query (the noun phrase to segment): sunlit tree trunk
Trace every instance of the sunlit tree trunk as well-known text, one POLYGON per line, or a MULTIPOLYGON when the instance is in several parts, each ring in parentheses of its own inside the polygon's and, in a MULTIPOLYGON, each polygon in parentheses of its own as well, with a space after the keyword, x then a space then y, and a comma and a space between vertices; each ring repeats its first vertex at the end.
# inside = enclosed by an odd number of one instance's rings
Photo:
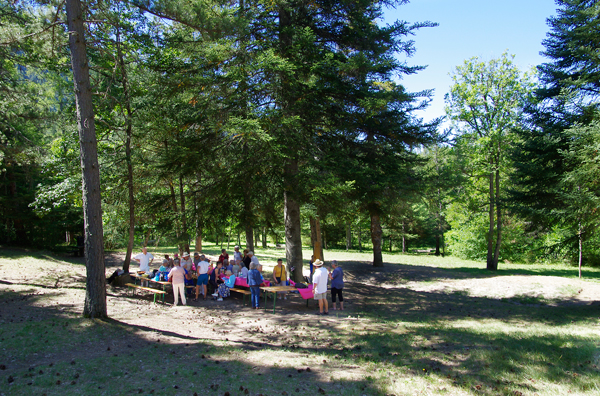
POLYGON ((378 267, 383 267, 382 252, 382 237, 383 233, 380 220, 380 215, 376 209, 371 209, 370 213, 371 219, 371 238, 373 245, 373 266, 378 267))

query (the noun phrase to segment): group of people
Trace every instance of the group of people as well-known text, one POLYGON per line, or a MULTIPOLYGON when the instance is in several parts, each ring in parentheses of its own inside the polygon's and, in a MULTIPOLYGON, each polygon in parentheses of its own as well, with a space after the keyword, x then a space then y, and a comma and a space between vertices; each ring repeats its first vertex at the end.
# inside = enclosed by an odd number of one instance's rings
POLYGON ((337 310, 337 300, 339 300, 340 306, 340 310, 344 310, 343 303, 343 296, 342 291, 344 286, 343 275, 343 270, 338 264, 336 260, 332 260, 331 265, 331 271, 324 267, 324 263, 318 259, 311 262, 313 269, 311 276, 312 280, 314 297, 319 303, 319 315, 326 315, 329 313, 327 295, 327 290, 328 280, 331 280, 331 294, 333 309, 337 310))
MULTIPOLYGON (((195 252, 192 259, 189 252, 182 253, 181 259, 176 252, 173 258, 166 254, 158 271, 149 268, 155 257, 144 247, 142 252, 131 258, 140 264, 140 271, 157 280, 173 282, 174 306, 178 305, 180 297, 183 305, 187 305, 186 294, 186 286, 195 286, 195 297, 192 301, 198 301, 201 294, 206 301, 209 285, 213 292, 212 296, 220 301, 229 296, 229 289, 234 288, 236 276, 246 279, 251 293, 251 304, 254 309, 259 309, 260 286, 264 285, 264 278, 262 274, 262 267, 253 252, 247 249, 241 252, 239 246, 235 246, 232 260, 224 248, 214 267, 209 259, 205 255, 195 252)), ((324 267, 324 263, 320 260, 310 259, 310 281, 313 286, 314 299, 319 303, 319 315, 327 315, 329 310, 327 295, 328 280, 331 280, 331 293, 333 309, 337 311, 337 300, 339 300, 339 309, 344 310, 342 290, 344 285, 342 269, 334 259, 331 263, 331 270, 324 267)), ((277 259, 277 265, 273 268, 271 286, 280 286, 288 284, 288 276, 282 259, 277 259)), ((288 299, 284 292, 279 294, 278 298, 288 299)))

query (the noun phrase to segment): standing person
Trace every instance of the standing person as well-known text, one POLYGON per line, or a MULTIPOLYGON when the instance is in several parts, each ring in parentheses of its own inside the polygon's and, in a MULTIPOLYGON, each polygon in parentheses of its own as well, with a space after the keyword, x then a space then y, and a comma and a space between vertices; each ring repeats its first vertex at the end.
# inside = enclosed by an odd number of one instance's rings
POLYGON ((253 309, 259 309, 260 289, 260 285, 262 281, 261 275, 257 268, 259 266, 253 262, 250 266, 250 270, 248 274, 248 284, 251 291, 251 301, 253 309))
POLYGON ((150 265, 153 261, 154 257, 151 253, 148 253, 147 248, 148 247, 143 247, 143 252, 138 254, 131 258, 134 260, 138 262, 140 266, 140 271, 142 271, 149 274, 150 272, 150 265))
POLYGON ((248 255, 250 258, 251 263, 254 263, 258 265, 256 266, 260 266, 260 264, 258 258, 255 256, 253 251, 249 251, 248 254, 248 255))
MULTIPOLYGON (((143 246, 143 252, 138 254, 133 257, 133 260, 137 261, 140 266, 139 270, 149 275, 153 275, 150 269, 150 265, 153 261, 154 257, 150 252, 148 254, 147 247, 143 246)), ((142 281, 141 284, 148 286, 149 282, 142 281)))
POLYGON ((333 270, 329 276, 332 281, 331 284, 331 291, 333 310, 337 310, 336 303, 336 294, 339 298, 340 306, 340 310, 343 310, 343 301, 342 290, 344 286, 343 275, 342 268, 338 266, 337 260, 332 260, 331 266, 333 270))
POLYGON ((218 261, 222 261, 220 262, 225 263, 225 260, 229 260, 229 256, 227 252, 226 253, 226 249, 222 249, 221 254, 218 259, 218 261))
POLYGON ((196 287, 196 298, 193 300, 197 302, 198 298, 201 286, 203 291, 202 293, 205 301, 207 294, 208 274, 209 264, 206 260, 205 255, 201 254, 200 257, 200 261, 197 265, 197 273, 198 275, 196 287))
POLYGON ((185 282, 186 276, 185 269, 180 266, 180 262, 177 258, 174 261, 174 266, 171 270, 168 275, 169 279, 172 283, 174 296, 174 303, 173 307, 178 306, 179 296, 181 296, 182 301, 182 305, 186 306, 185 287, 185 282))
POLYGON ((181 261, 181 267, 185 268, 189 273, 192 269, 192 266, 193 262, 190 257, 190 253, 186 252, 184 253, 183 253, 181 261))
POLYGON ((242 255, 242 253, 238 250, 240 249, 239 246, 235 246, 234 249, 234 260, 236 265, 240 266, 241 263, 243 258, 242 255))
POLYGON ((250 268, 251 258, 249 255, 249 250, 247 249, 245 249, 244 252, 243 262, 245 267, 249 270, 250 268))
POLYGON ((313 287, 314 299, 319 301, 319 315, 328 315, 328 300, 326 299, 327 291, 327 285, 328 281, 329 273, 327 269, 323 268, 323 263, 320 259, 316 259, 313 264, 315 271, 313 277, 313 287))
POLYGON ((197 266, 198 264, 201 260, 200 261, 200 256, 198 252, 196 252, 194 253, 193 262, 194 266, 197 266))
MULTIPOLYGON (((283 265, 283 260, 278 258, 276 265, 273 270, 273 280, 274 286, 287 286, 287 276, 285 268, 283 265)), ((283 293, 283 299, 287 299, 285 291, 278 293, 280 300, 283 293)))

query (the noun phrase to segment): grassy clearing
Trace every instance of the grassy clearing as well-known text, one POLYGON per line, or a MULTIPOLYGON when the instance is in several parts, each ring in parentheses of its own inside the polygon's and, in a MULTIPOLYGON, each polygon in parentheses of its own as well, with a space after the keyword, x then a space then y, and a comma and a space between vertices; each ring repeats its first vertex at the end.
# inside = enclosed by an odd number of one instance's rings
MULTIPOLYGON (((111 321, 84 320, 79 314, 84 292, 77 284, 82 266, 41 252, 0 251, 0 269, 6 276, 0 287, 0 395, 44 394, 49 395, 74 394, 97 395, 138 394, 181 395, 292 395, 296 394, 365 395, 600 395, 600 342, 598 336, 600 325, 598 305, 576 303, 581 288, 598 287, 596 281, 566 283, 558 286, 558 296, 545 293, 543 275, 555 277, 563 272, 576 275, 576 270, 567 266, 506 264, 491 278, 493 282, 508 282, 515 276, 532 276, 531 287, 537 294, 502 295, 500 291, 482 295, 467 287, 448 290, 435 286, 449 279, 476 285, 490 278, 480 263, 428 256, 387 255, 385 271, 363 265, 371 257, 366 253, 326 252, 326 259, 338 259, 351 279, 347 286, 348 310, 320 318, 286 309, 274 315, 266 312, 255 313, 243 307, 233 311, 193 307, 173 309, 112 293, 110 299, 122 305, 111 308, 111 321), (73 287, 53 287, 52 277, 37 267, 55 270, 73 279, 73 287), (22 269, 12 277, 8 269, 18 260, 23 269, 32 268, 33 276, 22 269), (384 278, 387 287, 378 287, 379 276, 384 278)), ((284 253, 281 249, 258 250, 257 257, 269 267, 284 253)), ((586 269, 587 275, 597 280, 597 271, 586 269)))

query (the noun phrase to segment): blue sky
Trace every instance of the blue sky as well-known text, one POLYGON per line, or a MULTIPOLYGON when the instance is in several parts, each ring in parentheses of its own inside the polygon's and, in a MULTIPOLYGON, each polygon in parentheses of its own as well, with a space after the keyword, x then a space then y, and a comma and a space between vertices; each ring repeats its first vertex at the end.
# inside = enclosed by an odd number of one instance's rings
POLYGON ((505 51, 515 55, 515 63, 524 71, 547 60, 538 53, 544 49, 541 43, 549 29, 545 19, 556 14, 556 4, 553 0, 412 0, 410 3, 385 12, 385 22, 404 20, 410 22, 428 21, 440 23, 438 27, 420 29, 412 39, 415 41, 416 52, 413 57, 405 59, 409 65, 428 65, 427 69, 415 75, 405 76, 401 82, 409 91, 420 91, 426 89, 435 89, 434 99, 430 107, 418 115, 427 120, 444 115, 444 94, 448 91, 451 84, 449 73, 466 59, 477 56, 486 61, 499 56, 505 51))

